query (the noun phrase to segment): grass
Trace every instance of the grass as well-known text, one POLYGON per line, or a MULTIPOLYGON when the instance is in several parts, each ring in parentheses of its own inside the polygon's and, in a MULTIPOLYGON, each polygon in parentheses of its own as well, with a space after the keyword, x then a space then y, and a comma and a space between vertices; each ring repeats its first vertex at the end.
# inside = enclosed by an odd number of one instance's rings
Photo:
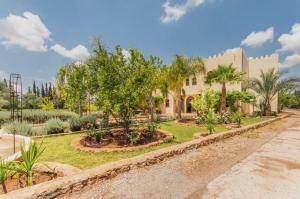
MULTIPOLYGON (((40 161, 50 161, 64 163, 69 164, 82 169, 85 169, 101 165, 106 163, 136 156, 145 153, 166 147, 180 143, 188 141, 193 139, 194 133, 199 132, 207 132, 205 126, 181 125, 173 121, 168 122, 160 123, 160 128, 173 134, 176 138, 171 142, 162 144, 158 146, 155 146, 144 149, 128 152, 101 152, 97 153, 85 152, 77 150, 73 147, 71 145, 72 140, 82 135, 79 134, 46 138, 42 139, 37 139, 38 143, 42 141, 46 149, 45 150, 40 159, 40 161)), ((270 118, 244 118, 242 125, 247 125, 251 124, 265 120, 270 118)), ((225 125, 216 125, 216 133, 221 132, 226 130, 225 125)))

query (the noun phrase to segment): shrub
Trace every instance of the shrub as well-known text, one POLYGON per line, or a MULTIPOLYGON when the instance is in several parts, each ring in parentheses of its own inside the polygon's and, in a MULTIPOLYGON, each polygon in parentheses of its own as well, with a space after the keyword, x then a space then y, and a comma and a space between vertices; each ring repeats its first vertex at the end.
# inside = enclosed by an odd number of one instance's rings
POLYGON ((130 146, 131 145, 137 144, 140 140, 140 138, 141 138, 139 133, 134 131, 132 132, 131 132, 127 134, 126 135, 130 142, 130 146))
POLYGON ((55 134, 64 133, 67 128, 65 124, 59 119, 51 119, 46 122, 44 127, 46 132, 48 133, 46 134, 55 134))
POLYGON ((93 129, 89 129, 87 132, 87 136, 90 137, 95 137, 96 142, 99 143, 100 143, 101 139, 108 133, 108 130, 103 128, 98 128, 100 129, 91 128, 93 129))
POLYGON ((44 98, 43 101, 42 106, 41 104, 42 110, 47 111, 53 111, 55 109, 54 104, 49 98, 44 98))
POLYGON ((201 125, 201 124, 205 124, 206 120, 206 117, 207 113, 203 113, 199 115, 196 119, 196 124, 201 125))
POLYGON ((27 136, 32 136, 33 129, 32 124, 28 123, 25 121, 21 122, 15 121, 8 123, 4 125, 4 130, 12 135, 15 130, 16 135, 17 134, 27 136))
POLYGON ((34 128, 33 128, 32 132, 32 136, 38 136, 47 135, 47 132, 45 128, 43 127, 36 127, 34 128))
POLYGON ((233 117, 233 121, 237 123, 239 128, 241 125, 243 115, 241 111, 239 109, 238 111, 234 113, 233 117))
POLYGON ((82 122, 80 118, 76 117, 69 119, 69 126, 71 131, 80 131, 82 126, 82 122))
MULTIPOLYGON (((71 118, 75 117, 79 117, 78 116, 76 113, 68 111, 55 110, 53 111, 33 110, 23 110, 23 121, 26 121, 30 123, 43 123, 50 119, 54 118, 58 118, 64 121, 66 121, 71 118)), ((10 121, 10 118, 11 116, 9 111, 0 111, 0 126, 10 121)))
POLYGON ((92 115, 86 115, 88 116, 84 116, 80 118, 82 126, 82 128, 87 129, 95 128, 97 126, 96 123, 96 116, 92 115))
POLYGON ((212 110, 208 111, 206 118, 206 123, 205 121, 207 129, 209 134, 213 134, 211 133, 215 132, 215 118, 214 113, 212 110))
POLYGON ((220 124, 228 124, 232 122, 232 116, 230 112, 220 112, 217 117, 217 122, 220 124))

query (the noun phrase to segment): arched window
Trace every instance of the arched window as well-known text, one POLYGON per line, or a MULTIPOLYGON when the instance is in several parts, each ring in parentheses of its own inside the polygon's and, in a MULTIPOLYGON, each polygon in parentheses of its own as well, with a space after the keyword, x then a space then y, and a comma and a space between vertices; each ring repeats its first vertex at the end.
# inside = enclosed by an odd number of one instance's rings
POLYGON ((189 86, 189 79, 187 77, 186 82, 186 86, 189 86))
POLYGON ((197 78, 195 77, 193 77, 192 81, 192 85, 197 85, 197 78))

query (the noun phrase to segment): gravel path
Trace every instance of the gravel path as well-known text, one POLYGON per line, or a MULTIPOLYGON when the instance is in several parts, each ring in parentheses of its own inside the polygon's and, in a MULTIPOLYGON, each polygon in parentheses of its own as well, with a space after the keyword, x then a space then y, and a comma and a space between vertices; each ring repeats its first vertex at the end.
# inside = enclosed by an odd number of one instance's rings
MULTIPOLYGON (((8 136, 2 135, 0 139, 0 157, 1 159, 5 159, 7 157, 14 154, 13 149, 13 138, 12 136, 8 136)), ((15 142, 16 150, 17 151, 21 150, 20 149, 21 140, 17 138, 16 139, 16 144, 15 142)))
POLYGON ((256 130, 207 146, 201 148, 179 156, 176 156, 162 163, 144 168, 136 169, 119 175, 113 179, 98 183, 84 189, 80 192, 71 194, 68 198, 79 198, 83 199, 90 198, 109 198, 113 199, 122 198, 134 199, 147 198, 200 198, 204 195, 214 193, 215 189, 211 189, 212 184, 208 189, 207 185, 219 176, 227 171, 232 167, 243 160, 248 156, 259 149, 260 147, 271 140, 285 129, 289 127, 295 127, 300 123, 299 112, 296 115, 271 124, 260 129, 256 130))

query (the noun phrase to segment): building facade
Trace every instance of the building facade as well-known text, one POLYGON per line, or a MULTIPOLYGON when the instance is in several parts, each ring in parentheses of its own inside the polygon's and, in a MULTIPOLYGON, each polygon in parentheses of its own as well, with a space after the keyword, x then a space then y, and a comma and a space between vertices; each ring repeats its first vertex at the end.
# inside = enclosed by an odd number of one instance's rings
MULTIPOLYGON (((226 53, 212 56, 203 59, 206 67, 206 72, 216 69, 220 65, 231 65, 236 68, 237 71, 245 73, 245 78, 259 78, 262 70, 265 72, 273 68, 278 72, 279 62, 278 64, 279 59, 278 54, 275 53, 271 55, 262 57, 252 58, 248 58, 245 54, 243 49, 239 48, 231 52, 226 53)), ((211 86, 204 83, 205 79, 205 74, 197 74, 196 76, 192 76, 186 79, 183 83, 183 88, 185 91, 185 95, 183 99, 182 107, 183 113, 192 113, 193 111, 191 104, 191 102, 200 92, 210 88, 211 89, 217 91, 221 91, 221 85, 214 82, 211 86)), ((169 93, 164 105, 161 108, 163 113, 174 115, 176 113, 177 107, 176 99, 173 97, 173 93, 169 93)), ((242 91, 242 89, 244 82, 232 84, 227 84, 226 87, 228 92, 235 90, 242 91)), ((250 114, 257 109, 256 107, 250 104, 242 104, 242 111, 246 114, 250 114)), ((271 106, 273 111, 277 112, 277 95, 272 102, 271 106)), ((259 98, 256 100, 259 101, 259 98)))

